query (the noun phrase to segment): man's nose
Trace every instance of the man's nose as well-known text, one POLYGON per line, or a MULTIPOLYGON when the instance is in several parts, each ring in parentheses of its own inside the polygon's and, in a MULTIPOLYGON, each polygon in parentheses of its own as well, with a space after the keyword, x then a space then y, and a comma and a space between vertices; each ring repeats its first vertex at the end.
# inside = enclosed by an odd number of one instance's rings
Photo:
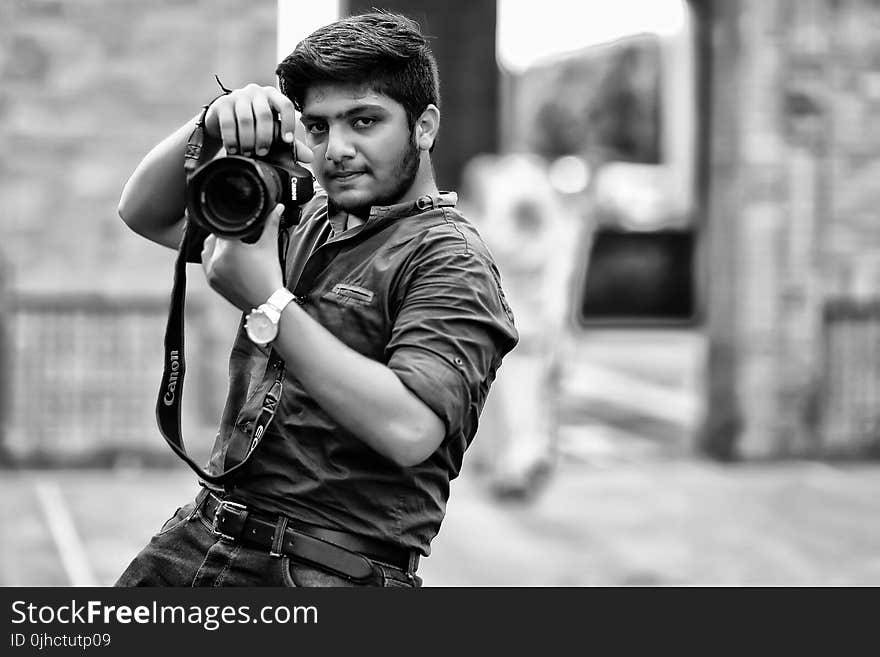
POLYGON ((330 161, 339 162, 354 157, 355 151, 352 143, 346 134, 344 130, 331 128, 328 132, 325 158, 330 161))

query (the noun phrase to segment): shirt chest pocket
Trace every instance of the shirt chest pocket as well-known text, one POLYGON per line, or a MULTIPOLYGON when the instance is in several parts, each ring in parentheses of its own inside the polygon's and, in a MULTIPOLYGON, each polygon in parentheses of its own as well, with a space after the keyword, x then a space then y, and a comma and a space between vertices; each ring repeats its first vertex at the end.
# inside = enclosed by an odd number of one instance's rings
POLYGON ((381 358, 390 333, 382 299, 376 291, 362 284, 343 282, 330 284, 332 285, 319 295, 318 320, 339 339, 362 354, 375 358, 381 358))
POLYGON ((345 283, 336 283, 326 295, 331 299, 343 304, 350 303, 364 305, 372 305, 376 294, 370 289, 356 285, 345 283))

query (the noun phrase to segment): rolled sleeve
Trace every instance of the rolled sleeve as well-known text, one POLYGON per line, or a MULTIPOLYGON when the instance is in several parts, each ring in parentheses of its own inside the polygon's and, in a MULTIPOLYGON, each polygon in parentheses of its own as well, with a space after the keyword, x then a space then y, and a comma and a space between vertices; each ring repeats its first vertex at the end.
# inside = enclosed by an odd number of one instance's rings
POLYGON ((467 383, 461 374, 440 355, 417 347, 403 347, 396 350, 389 365, 404 385, 425 403, 445 423, 447 435, 458 434, 462 429, 462 406, 470 406, 470 396, 467 383))
POLYGON ((468 442, 475 431, 477 418, 502 357, 516 345, 517 336, 510 310, 504 297, 497 271, 488 256, 456 238, 442 238, 429 242, 424 252, 415 259, 393 328, 387 351, 388 364, 406 386, 431 408, 445 423, 448 437, 463 433, 468 442))

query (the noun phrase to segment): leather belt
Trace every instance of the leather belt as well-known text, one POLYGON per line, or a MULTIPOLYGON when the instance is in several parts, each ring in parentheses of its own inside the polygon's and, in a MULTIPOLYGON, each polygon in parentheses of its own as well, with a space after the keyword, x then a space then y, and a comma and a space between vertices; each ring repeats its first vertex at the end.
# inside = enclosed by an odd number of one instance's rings
POLYGON ((265 550, 274 556, 287 555, 326 569, 356 581, 363 581, 373 576, 374 570, 371 559, 389 564, 409 574, 414 574, 418 564, 418 553, 389 544, 344 532, 302 524, 282 515, 273 515, 249 509, 246 505, 229 500, 223 500, 205 489, 199 495, 204 498, 197 501, 206 519, 213 520, 213 532, 222 539, 265 550))

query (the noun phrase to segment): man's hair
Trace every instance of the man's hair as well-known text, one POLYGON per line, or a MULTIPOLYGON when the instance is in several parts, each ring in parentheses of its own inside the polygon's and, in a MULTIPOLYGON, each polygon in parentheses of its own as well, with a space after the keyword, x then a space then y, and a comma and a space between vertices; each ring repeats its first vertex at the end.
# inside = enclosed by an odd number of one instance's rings
POLYGON ((417 119, 429 104, 440 105, 439 80, 437 65, 426 38, 416 22, 402 15, 385 12, 373 12, 344 18, 316 30, 298 44, 293 52, 280 63, 276 70, 282 92, 292 100, 296 108, 301 111, 307 89, 313 84, 326 83, 358 84, 389 97, 401 104, 406 112, 410 127, 414 126, 417 119))

